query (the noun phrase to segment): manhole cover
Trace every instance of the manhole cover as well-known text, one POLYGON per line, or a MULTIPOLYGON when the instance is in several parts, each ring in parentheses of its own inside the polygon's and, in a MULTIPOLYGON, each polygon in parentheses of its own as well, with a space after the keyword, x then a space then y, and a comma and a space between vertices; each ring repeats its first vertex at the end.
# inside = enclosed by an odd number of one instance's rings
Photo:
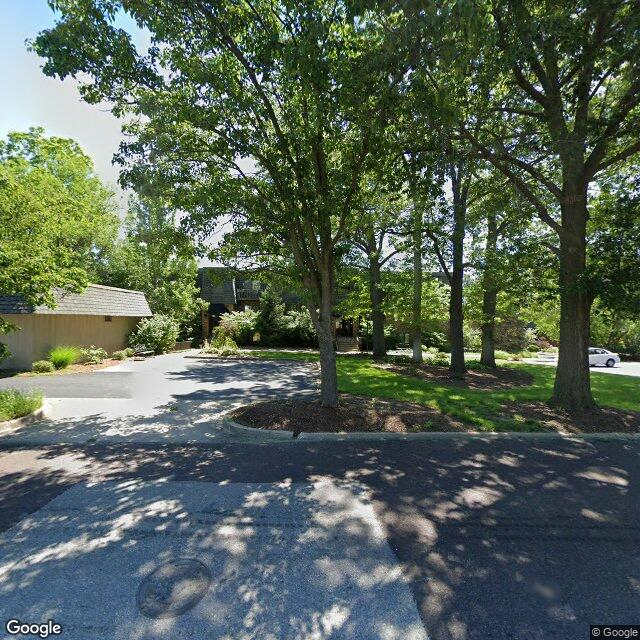
POLYGON ((143 615, 153 618, 170 618, 180 616, 192 608, 204 597, 211 583, 211 575, 209 569, 200 561, 193 559, 183 559, 170 562, 159 567, 155 570, 141 583, 137 595, 138 608, 143 615))

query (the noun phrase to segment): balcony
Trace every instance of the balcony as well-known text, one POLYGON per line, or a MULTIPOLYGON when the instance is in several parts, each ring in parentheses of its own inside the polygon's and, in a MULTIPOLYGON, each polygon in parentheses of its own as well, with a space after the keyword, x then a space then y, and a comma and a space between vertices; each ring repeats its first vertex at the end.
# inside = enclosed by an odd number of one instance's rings
POLYGON ((259 288, 249 287, 244 287, 236 289, 236 296, 239 301, 258 301, 260 298, 260 294, 261 292, 259 288))

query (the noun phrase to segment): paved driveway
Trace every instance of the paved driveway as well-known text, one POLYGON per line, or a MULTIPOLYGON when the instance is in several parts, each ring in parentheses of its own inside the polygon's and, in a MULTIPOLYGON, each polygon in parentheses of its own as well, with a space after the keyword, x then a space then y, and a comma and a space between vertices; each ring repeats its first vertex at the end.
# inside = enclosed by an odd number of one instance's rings
POLYGON ((316 378, 314 366, 299 362, 247 360, 216 360, 199 356, 196 351, 159 356, 142 361, 127 361, 117 366, 91 373, 0 379, 0 388, 41 389, 47 398, 46 420, 28 425, 0 438, 0 442, 80 443, 85 442, 206 442, 241 437, 227 433, 222 416, 232 408, 261 399, 291 396, 308 396, 316 393, 316 378))

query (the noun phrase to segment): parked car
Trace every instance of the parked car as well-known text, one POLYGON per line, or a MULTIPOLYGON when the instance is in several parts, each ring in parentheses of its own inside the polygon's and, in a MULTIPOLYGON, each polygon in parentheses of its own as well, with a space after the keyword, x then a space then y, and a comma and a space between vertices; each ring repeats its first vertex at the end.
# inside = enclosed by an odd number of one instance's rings
POLYGON ((618 354, 614 353, 602 348, 597 348, 591 347, 589 350, 589 366, 603 365, 607 367, 611 367, 620 362, 620 358, 618 354))

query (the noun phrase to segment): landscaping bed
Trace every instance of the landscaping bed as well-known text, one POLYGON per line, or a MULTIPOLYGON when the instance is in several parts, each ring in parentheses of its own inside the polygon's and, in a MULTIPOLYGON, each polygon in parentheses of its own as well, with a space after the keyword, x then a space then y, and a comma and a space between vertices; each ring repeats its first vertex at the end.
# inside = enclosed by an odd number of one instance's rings
POLYGON ((414 377, 422 380, 471 389, 494 389, 499 390, 530 385, 535 380, 530 373, 511 367, 502 367, 492 368, 479 366, 468 369, 464 380, 455 379, 451 376, 448 367, 425 363, 420 365, 416 364, 381 363, 376 366, 401 375, 414 377))
POLYGON ((503 410, 505 417, 520 417, 538 424, 541 429, 579 434, 586 433, 640 433, 640 412, 617 409, 610 407, 599 407, 589 411, 569 412, 553 408, 542 402, 514 402, 504 405, 503 410))
POLYGON ((0 390, 0 422, 11 420, 25 416, 41 408, 43 401, 43 395, 39 392, 21 392, 10 388, 5 390, 0 390))
POLYGON ((56 375, 76 373, 88 373, 120 364, 122 364, 122 360, 112 359, 107 359, 98 364, 82 363, 72 364, 64 368, 55 370, 55 371, 43 373, 29 372, 24 372, 16 374, 19 377, 29 377, 47 375, 56 375))
POLYGON ((405 402, 340 394, 340 406, 336 409, 322 407, 319 400, 276 400, 253 403, 235 410, 229 414, 230 418, 243 425, 262 429, 292 431, 296 434, 303 432, 382 432, 403 433, 425 431, 465 431, 469 429, 468 425, 419 403, 405 402))
MULTIPOLYGON (((479 430, 477 425, 467 423, 422 404, 341 394, 339 409, 322 408, 319 400, 276 400, 253 403, 235 410, 228 417, 245 426, 270 430, 292 431, 296 435, 302 432, 375 432, 398 433, 433 432, 471 432, 479 430)), ((605 407, 586 412, 570 413, 552 408, 541 402, 512 403, 505 404, 497 415, 489 416, 496 426, 495 431, 533 431, 581 434, 598 433, 640 433, 640 412, 628 411, 605 407)))

